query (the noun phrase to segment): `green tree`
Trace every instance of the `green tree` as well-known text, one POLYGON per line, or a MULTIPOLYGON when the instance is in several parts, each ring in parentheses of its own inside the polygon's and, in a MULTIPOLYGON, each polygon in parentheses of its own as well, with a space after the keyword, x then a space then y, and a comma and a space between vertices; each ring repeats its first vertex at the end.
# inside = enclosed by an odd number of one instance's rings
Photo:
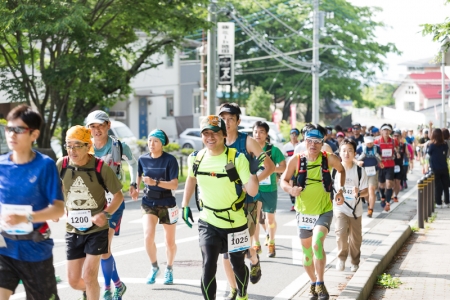
MULTIPOLYGON (((448 39, 450 35, 450 20, 448 17, 444 22, 440 23, 432 24, 424 24, 422 25, 423 29, 422 32, 424 36, 427 35, 432 35, 433 37, 433 41, 437 41, 440 42, 445 48, 447 52, 450 47, 450 43, 448 39)), ((437 53, 436 54, 436 60, 439 61, 441 60, 441 56, 437 53)), ((450 0, 445 0, 446 4, 450 3, 450 0)))
POLYGON ((395 104, 395 99, 393 98, 393 94, 397 86, 392 84, 387 83, 384 83, 373 86, 367 86, 363 88, 361 93, 364 106, 360 106, 358 102, 354 103, 355 107, 367 107, 374 108, 382 106, 390 106, 395 104))
POLYGON ((266 118, 267 120, 271 120, 271 111, 270 107, 273 96, 267 92, 266 93, 262 87, 256 87, 252 92, 247 102, 247 109, 246 111, 248 115, 266 118))
POLYGON ((75 124, 82 124, 84 118, 94 106, 108 107, 131 92, 129 84, 131 79, 138 74, 161 64, 155 53, 172 55, 175 48, 181 44, 185 36, 195 30, 206 26, 206 8, 207 0, 173 0, 169 1, 151 0, 20 0, 0 0, 0 90, 6 91, 11 101, 25 102, 36 107, 45 118, 38 143, 39 147, 48 147, 59 121, 61 121, 63 139, 68 127, 75 124))

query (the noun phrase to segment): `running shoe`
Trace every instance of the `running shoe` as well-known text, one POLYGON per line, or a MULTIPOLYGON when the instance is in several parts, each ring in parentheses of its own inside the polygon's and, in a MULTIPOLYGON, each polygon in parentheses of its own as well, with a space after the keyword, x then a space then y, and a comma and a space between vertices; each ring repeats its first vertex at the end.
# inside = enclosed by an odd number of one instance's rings
POLYGON ((276 256, 275 244, 269 244, 268 247, 268 252, 267 256, 270 258, 272 258, 276 256))
POLYGON ((173 269, 168 269, 166 268, 164 276, 164 283, 165 285, 169 285, 173 284, 173 269))
POLYGON ((112 294, 110 290, 105 290, 103 296, 103 300, 112 300, 112 294))
POLYGON ((146 279, 146 283, 149 284, 154 284, 156 279, 156 277, 159 272, 159 267, 153 268, 152 266, 152 269, 150 273, 148 275, 146 279))
POLYGON ((383 199, 380 203, 381 207, 384 208, 385 208, 386 204, 386 201, 384 200, 383 199))
POLYGON ((241 296, 237 295, 236 300, 248 300, 248 294, 244 295, 246 296, 241 296))
POLYGON ((259 255, 257 255, 258 260, 257 264, 253 265, 250 262, 250 281, 252 284, 256 284, 261 278, 262 274, 260 264, 259 255))
POLYGON ((352 271, 350 272, 355 272, 359 269, 359 265, 356 265, 352 264, 350 270, 352 271))
POLYGON ((387 213, 388 212, 390 211, 390 204, 388 203, 386 203, 384 209, 387 213))
POLYGON ((253 248, 256 252, 257 254, 261 254, 262 253, 262 249, 261 245, 254 245, 253 248))
POLYGON ((436 203, 435 207, 439 209, 443 208, 442 207, 442 205, 437 205, 436 203))
POLYGON ((226 299, 229 300, 236 300, 237 294, 238 293, 237 289, 231 288, 229 293, 226 299))
POLYGON ((121 285, 118 289, 117 286, 114 292, 113 299, 114 300, 122 300, 122 297, 125 293, 127 289, 126 285, 122 282, 121 281, 121 285))
POLYGON ((393 198, 393 202, 398 202, 398 197, 394 196, 393 198))
POLYGON ((318 300, 327 300, 329 299, 329 295, 325 286, 324 283, 319 283, 321 284, 316 284, 316 286, 315 290, 318 296, 318 300))
POLYGON ((294 205, 292 205, 290 211, 292 211, 290 212, 295 211, 294 205))
POLYGON ((444 203, 443 206, 443 208, 448 208, 449 206, 449 204, 444 203))
POLYGON ((270 238, 269 240, 269 234, 267 234, 266 237, 265 242, 265 246, 268 246, 270 238))
POLYGON ((344 271, 345 267, 345 261, 341 260, 338 260, 337 264, 336 262, 336 270, 339 271, 344 271))
POLYGON ((373 209, 369 208, 368 207, 367 217, 372 218, 373 213, 373 209))
POLYGON ((309 295, 308 295, 310 300, 316 300, 318 299, 318 295, 315 288, 316 286, 315 282, 314 284, 310 284, 310 290, 309 295))

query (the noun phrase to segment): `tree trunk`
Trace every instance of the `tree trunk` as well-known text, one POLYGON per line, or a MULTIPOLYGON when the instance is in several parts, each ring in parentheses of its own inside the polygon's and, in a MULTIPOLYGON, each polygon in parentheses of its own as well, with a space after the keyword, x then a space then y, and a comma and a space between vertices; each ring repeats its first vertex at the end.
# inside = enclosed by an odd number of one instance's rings
POLYGON ((290 105, 292 104, 292 100, 286 100, 289 98, 285 98, 283 110, 283 115, 282 119, 286 121, 288 121, 290 116, 290 105))
POLYGON ((307 109, 305 113, 304 112, 305 122, 307 123, 312 122, 312 105, 309 101, 307 104, 307 109))

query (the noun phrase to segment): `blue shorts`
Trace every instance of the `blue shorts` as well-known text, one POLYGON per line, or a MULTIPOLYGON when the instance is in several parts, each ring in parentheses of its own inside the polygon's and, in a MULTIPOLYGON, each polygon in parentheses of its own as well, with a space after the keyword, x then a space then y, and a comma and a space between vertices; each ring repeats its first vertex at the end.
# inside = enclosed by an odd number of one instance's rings
POLYGON ((109 228, 114 229, 115 231, 114 235, 117 236, 120 234, 120 227, 123 213, 124 209, 120 209, 120 207, 111 217, 111 218, 109 221, 109 228))

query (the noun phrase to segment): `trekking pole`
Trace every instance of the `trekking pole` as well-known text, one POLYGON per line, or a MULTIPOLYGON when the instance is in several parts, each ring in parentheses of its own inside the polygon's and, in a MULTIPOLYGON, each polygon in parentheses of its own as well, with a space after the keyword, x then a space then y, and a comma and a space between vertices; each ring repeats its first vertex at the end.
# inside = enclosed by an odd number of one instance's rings
POLYGON ((424 192, 425 184, 423 183, 423 179, 419 179, 417 182, 418 196, 417 206, 418 216, 418 227, 423 229, 424 227, 424 209, 425 205, 424 200, 424 192))

